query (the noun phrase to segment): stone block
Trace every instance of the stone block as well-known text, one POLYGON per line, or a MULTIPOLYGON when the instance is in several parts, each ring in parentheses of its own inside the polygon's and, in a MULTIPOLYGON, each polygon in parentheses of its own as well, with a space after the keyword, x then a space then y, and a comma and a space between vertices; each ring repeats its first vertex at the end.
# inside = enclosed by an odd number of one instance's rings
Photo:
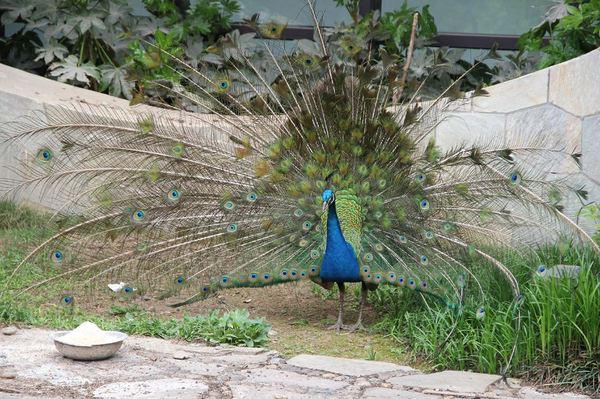
POLYGON ((598 113, 600 113, 600 48, 587 54, 557 65, 550 68, 549 95, 550 102, 559 106, 569 112, 577 116, 582 117, 598 113))
POLYGON ((600 184, 600 115, 595 115, 584 119, 582 123, 581 144, 582 155, 581 160, 583 170, 589 178, 594 179, 599 186, 600 184))
POLYGON ((482 113, 464 113, 450 113, 446 114, 435 130, 436 144, 444 151, 463 146, 472 145, 476 143, 484 144, 504 137, 505 131, 505 127, 506 115, 502 114, 482 113))
POLYGON ((415 375, 390 378, 388 382, 398 386, 402 386, 414 388, 431 389, 461 393, 484 393, 490 385, 501 379, 501 376, 496 375, 456 371, 443 371, 443 372, 421 375, 415 375))
MULTIPOLYGON (((540 106, 515 112, 507 115, 506 130, 507 141, 514 147, 536 145, 546 148, 559 148, 569 154, 581 151, 580 138, 582 125, 580 119, 551 104, 545 104, 540 106)), ((546 153, 526 152, 522 154, 526 164, 543 171, 564 174, 575 173, 579 172, 579 165, 568 155, 557 153, 550 154, 546 153)))
POLYGON ((386 362, 351 359, 339 358, 326 356, 301 354, 287 361, 288 364, 299 367, 345 375, 358 377, 395 371, 402 371, 408 373, 415 373, 417 371, 409 367, 386 362))
POLYGON ((485 88, 489 94, 487 95, 474 97, 472 100, 473 106, 472 110, 476 112, 510 112, 546 103, 548 94, 548 70, 542 70, 527 75, 485 88))

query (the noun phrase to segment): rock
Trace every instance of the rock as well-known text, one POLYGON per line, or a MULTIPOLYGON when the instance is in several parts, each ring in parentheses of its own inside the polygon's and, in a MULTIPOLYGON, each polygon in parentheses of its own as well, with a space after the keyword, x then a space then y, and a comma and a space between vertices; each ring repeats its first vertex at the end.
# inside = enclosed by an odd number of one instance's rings
POLYGON ((249 303, 253 300, 251 299, 246 299, 242 302, 245 303, 249 303))
POLYGON ((13 335, 17 333, 18 329, 16 326, 9 326, 2 329, 2 334, 7 335, 13 335))
POLYGON ((340 358, 326 356, 302 354, 290 359, 287 363, 294 366, 299 367, 358 377, 387 372, 394 371, 415 372, 416 370, 406 366, 401 366, 394 364, 385 362, 340 358))
POLYGON ((370 386, 371 384, 367 379, 363 378, 359 378, 355 381, 354 385, 356 386, 363 387, 370 386))
POLYGON ((321 377, 326 378, 328 378, 333 379, 337 377, 337 375, 332 373, 325 373, 321 375, 321 377))
POLYGON ((179 399, 195 399, 204 395, 208 390, 208 386, 202 382, 190 379, 169 378, 167 379, 161 379, 145 381, 125 382, 120 382, 104 385, 96 389, 93 394, 95 398, 112 399, 128 398, 151 399, 160 399, 170 397, 175 397, 179 399))
POLYGON ((456 371, 445 371, 437 373, 396 377, 389 379, 388 382, 398 386, 402 386, 414 388, 431 389, 456 392, 461 393, 483 393, 487 390, 488 386, 495 383, 501 379, 501 376, 496 375, 456 371))
POLYGON ((190 358, 190 355, 187 353, 182 351, 178 351, 174 353, 173 352, 172 358, 178 360, 185 360, 190 358))
POLYGON ((274 330, 270 329, 272 330, 269 330, 268 334, 267 334, 269 337, 273 337, 278 335, 278 333, 274 330))

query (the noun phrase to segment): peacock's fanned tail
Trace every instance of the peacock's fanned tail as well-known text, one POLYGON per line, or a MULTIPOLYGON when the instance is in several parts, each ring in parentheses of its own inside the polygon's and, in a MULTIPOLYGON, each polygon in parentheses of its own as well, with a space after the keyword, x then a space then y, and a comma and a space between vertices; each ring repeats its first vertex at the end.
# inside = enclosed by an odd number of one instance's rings
POLYGON ((61 230, 33 250, 14 270, 15 275, 30 267, 43 267, 49 274, 22 291, 28 291, 56 281, 69 292, 61 298, 68 302, 123 280, 122 295, 151 294, 189 304, 221 288, 268 285, 304 279, 319 281, 319 268, 326 244, 321 192, 332 187, 347 204, 340 209, 341 228, 359 258, 361 279, 372 285, 388 284, 427 292, 449 305, 460 302, 466 285, 483 301, 485 294, 471 265, 483 262, 503 275, 517 297, 520 293, 516 277, 489 249, 493 245, 523 250, 543 237, 552 238, 563 232, 585 240, 589 238, 561 212, 558 202, 570 191, 562 180, 552 179, 539 161, 546 155, 576 164, 577 156, 532 132, 511 142, 504 139, 441 151, 431 137, 445 105, 441 100, 426 104, 408 102, 398 112, 389 108, 394 78, 389 67, 360 62, 348 55, 346 64, 333 63, 331 53, 344 48, 323 49, 311 55, 296 51, 278 60, 267 47, 269 62, 275 65, 275 78, 258 63, 245 58, 229 76, 211 75, 179 63, 186 88, 175 93, 213 113, 208 115, 160 116, 154 112, 83 106, 50 108, 44 113, 2 127, 6 146, 36 146, 31 155, 11 167, 12 178, 0 182, 13 196, 40 194, 57 207, 55 217, 61 220, 61 230))

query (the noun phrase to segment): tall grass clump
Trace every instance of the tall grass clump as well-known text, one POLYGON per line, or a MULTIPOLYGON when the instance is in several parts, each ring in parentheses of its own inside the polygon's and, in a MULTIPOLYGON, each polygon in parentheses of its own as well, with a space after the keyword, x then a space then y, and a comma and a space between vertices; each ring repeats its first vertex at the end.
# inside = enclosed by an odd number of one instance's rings
POLYGON ((467 299, 462 311, 452 310, 412 291, 384 290, 373 296, 374 303, 386 314, 378 327, 389 333, 404 345, 408 346, 420 357, 430 362, 434 368, 468 369, 489 373, 504 373, 523 376, 558 387, 581 389, 593 393, 600 393, 600 263, 597 255, 589 249, 546 247, 528 259, 511 253, 505 256, 514 261, 521 284, 522 299, 515 301, 508 298, 507 288, 490 274, 480 273, 480 279, 487 275, 489 281, 481 281, 490 290, 487 294, 485 318, 478 320, 475 316, 476 302, 467 299), (550 265, 562 263, 582 266, 576 279, 565 277, 544 277, 534 273, 540 261, 550 265))

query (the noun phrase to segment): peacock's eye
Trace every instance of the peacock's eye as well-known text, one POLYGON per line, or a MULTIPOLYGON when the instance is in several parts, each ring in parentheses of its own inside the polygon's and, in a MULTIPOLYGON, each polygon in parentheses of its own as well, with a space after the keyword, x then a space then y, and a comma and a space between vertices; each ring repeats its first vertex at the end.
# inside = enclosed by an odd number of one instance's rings
POLYGON ((131 287, 127 286, 125 287, 124 287, 123 291, 128 294, 133 292, 133 289, 131 287))
POLYGON ((424 199, 420 201, 420 208, 423 210, 428 210, 430 207, 429 201, 426 199, 424 199))
POLYGON ((272 27, 271 30, 272 33, 276 33, 277 32, 277 28, 276 27, 272 27))
POLYGON ((400 235, 399 237, 399 241, 402 243, 406 243, 407 241, 407 239, 405 235, 400 235))
POLYGON ((59 250, 57 250, 52 253, 52 260, 56 263, 61 263, 64 257, 63 253, 59 250))
POLYGON ((176 281, 178 284, 182 284, 186 281, 185 280, 183 276, 179 276, 176 281))
POLYGON ((478 308, 475 315, 477 320, 480 320, 484 318, 485 314, 485 310, 483 306, 479 308, 478 308))
POLYGON ((63 303, 66 304, 70 304, 73 302, 74 298, 71 296, 64 296, 62 300, 63 303))
POLYGON ((429 261, 427 256, 426 255, 422 255, 420 258, 420 260, 421 264, 426 265, 427 265, 429 261))
POLYGON ((248 202, 255 202, 257 199, 257 194, 253 192, 254 193, 249 193, 246 198, 248 202))
POLYGON ((169 203, 174 204, 178 202, 179 202, 181 196, 181 192, 176 189, 171 189, 167 194, 167 199, 169 203))
POLYGON ((133 212, 132 217, 134 223, 140 223, 144 221, 146 216, 146 214, 144 210, 137 210, 133 212))
POLYGON ((51 150, 47 148, 43 148, 39 150, 36 157, 39 161, 46 162, 50 161, 53 157, 53 154, 51 150))
POLYGON ((310 65, 312 64, 312 60, 310 59, 306 59, 305 62, 306 65, 310 65))
POLYGON ((232 223, 227 226, 227 232, 230 233, 235 233, 237 231, 238 227, 236 223, 232 223))
POLYGON ((308 221, 305 221, 303 224, 303 230, 306 231, 310 230, 311 229, 313 225, 312 222, 308 221))
POLYGON ((516 185, 520 183, 521 181, 521 177, 519 173, 515 172, 511 174, 510 178, 511 184, 516 185))
POLYGON ((171 154, 176 157, 179 158, 181 158, 184 152, 184 145, 180 143, 178 143, 171 147, 171 154))
POLYGON ((222 81, 220 84, 221 89, 227 89, 229 87, 229 83, 225 81, 222 81))
POLYGON ((420 183, 424 182, 426 180, 426 176, 422 173, 420 173, 416 175, 416 181, 420 183))
POLYGON ((235 204, 231 201, 227 201, 226 203, 225 201, 224 208, 227 210, 231 210, 235 208, 235 204))

